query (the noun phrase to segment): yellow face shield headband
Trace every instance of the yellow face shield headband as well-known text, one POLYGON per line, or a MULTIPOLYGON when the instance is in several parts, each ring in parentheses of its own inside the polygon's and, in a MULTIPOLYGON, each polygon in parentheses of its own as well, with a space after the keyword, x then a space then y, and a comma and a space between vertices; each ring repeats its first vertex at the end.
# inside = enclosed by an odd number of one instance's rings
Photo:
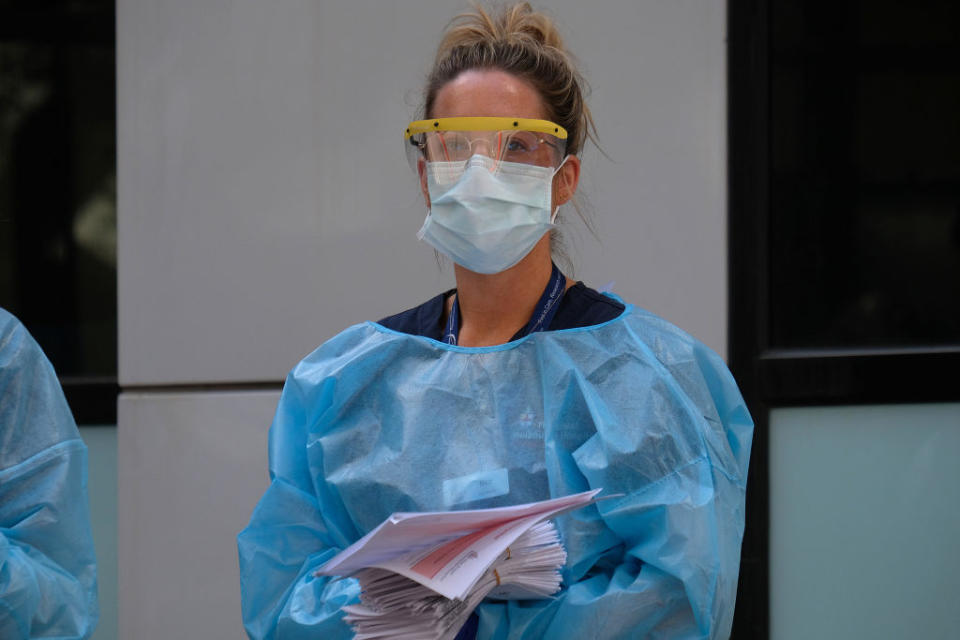
POLYGON ((466 162, 472 155, 481 154, 489 157, 498 162, 503 161, 557 168, 565 156, 567 132, 564 128, 550 121, 534 119, 490 117, 463 117, 459 118, 440 118, 410 122, 404 134, 408 160, 414 169, 421 159, 430 162, 466 162))

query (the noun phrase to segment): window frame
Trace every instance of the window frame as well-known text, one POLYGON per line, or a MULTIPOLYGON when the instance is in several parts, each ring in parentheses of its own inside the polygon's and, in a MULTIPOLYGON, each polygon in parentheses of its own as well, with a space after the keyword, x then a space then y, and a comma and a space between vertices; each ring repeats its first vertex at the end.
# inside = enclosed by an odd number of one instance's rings
POLYGON ((769 410, 779 407, 896 404, 958 401, 960 390, 953 378, 960 369, 960 345, 902 348, 775 349, 770 347, 769 324, 771 319, 769 289, 771 205, 771 8, 772 0, 729 0, 727 7, 728 41, 727 61, 728 113, 728 361, 754 419, 755 428, 748 480, 746 520, 737 603, 732 638, 768 638, 770 629, 769 562, 769 410))

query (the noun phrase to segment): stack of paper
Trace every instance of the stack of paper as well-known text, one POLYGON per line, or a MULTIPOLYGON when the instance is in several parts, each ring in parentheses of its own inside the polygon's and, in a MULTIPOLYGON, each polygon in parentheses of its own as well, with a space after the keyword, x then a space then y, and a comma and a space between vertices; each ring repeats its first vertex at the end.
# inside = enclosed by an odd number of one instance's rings
POLYGON ((347 621, 353 626, 357 640, 372 640, 376 638, 427 639, 453 638, 483 597, 518 599, 547 597, 560 587, 559 569, 564 565, 566 556, 550 518, 594 502, 600 489, 591 491, 541 502, 496 509, 424 513, 396 513, 363 538, 333 558, 317 571, 316 575, 357 576, 362 588, 361 604, 345 608, 347 621))
POLYGON ((355 575, 362 588, 361 604, 345 607, 345 620, 352 625, 357 640, 371 640, 385 638, 408 640, 454 638, 473 610, 486 597, 508 599, 546 598, 560 589, 561 579, 559 571, 565 563, 566 556, 553 523, 541 522, 520 536, 479 579, 463 599, 448 599, 415 581, 390 571, 374 568, 362 570, 355 575))

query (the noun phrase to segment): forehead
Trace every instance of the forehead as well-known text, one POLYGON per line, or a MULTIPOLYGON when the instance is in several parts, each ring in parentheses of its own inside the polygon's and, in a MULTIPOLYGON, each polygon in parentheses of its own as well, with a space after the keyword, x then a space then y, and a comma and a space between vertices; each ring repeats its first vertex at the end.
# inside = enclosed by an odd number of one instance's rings
POLYGON ((512 74, 499 70, 469 70, 460 74, 441 88, 436 94, 431 115, 433 118, 486 116, 497 117, 515 117, 539 119, 547 119, 546 111, 538 91, 526 81, 512 74))

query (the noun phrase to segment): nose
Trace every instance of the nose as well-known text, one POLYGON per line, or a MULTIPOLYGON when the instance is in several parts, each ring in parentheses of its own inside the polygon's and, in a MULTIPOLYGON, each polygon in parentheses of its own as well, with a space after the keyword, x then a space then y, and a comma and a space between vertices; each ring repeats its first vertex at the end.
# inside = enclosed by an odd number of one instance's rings
POLYGON ((496 151, 494 145, 488 137, 484 136, 485 137, 479 137, 474 139, 471 144, 471 154, 482 154, 494 160, 496 151))

